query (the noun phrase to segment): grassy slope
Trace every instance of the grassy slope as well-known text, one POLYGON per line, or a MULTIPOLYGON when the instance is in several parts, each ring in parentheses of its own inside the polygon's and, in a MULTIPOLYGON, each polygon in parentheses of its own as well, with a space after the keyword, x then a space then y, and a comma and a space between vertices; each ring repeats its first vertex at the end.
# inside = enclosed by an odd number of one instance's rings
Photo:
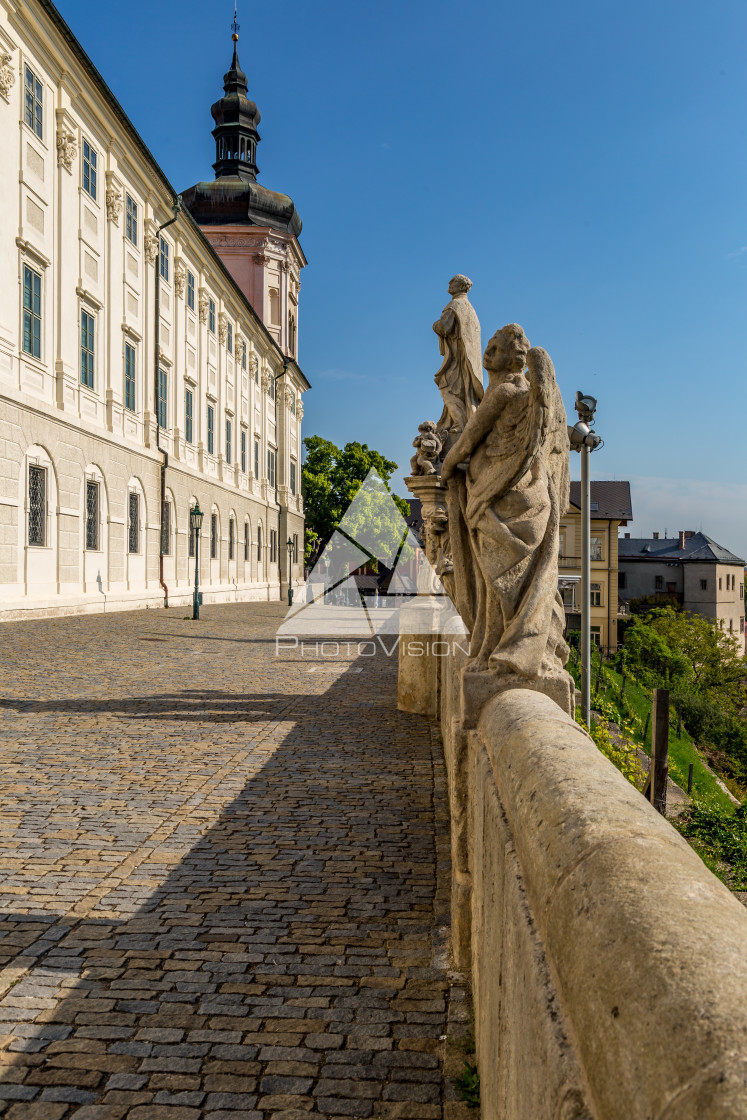
MULTIPOLYGON (((693 796, 699 801, 725 809, 732 814, 734 805, 717 784, 714 776, 706 767, 693 741, 683 727, 681 738, 676 735, 676 724, 670 728, 669 745, 669 773, 675 783, 686 790, 689 765, 693 763, 693 796)), ((638 733, 632 737, 637 745, 642 748, 649 757, 651 752, 651 729, 643 743, 643 735, 647 715, 651 709, 651 698, 647 691, 628 678, 625 690, 625 700, 630 711, 637 716, 640 726, 638 733)), ((602 673, 601 694, 603 698, 619 705, 622 682, 621 674, 605 664, 602 673)), ((568 667, 580 687, 580 669, 569 662, 568 667)), ((594 665, 592 676, 592 692, 597 680, 598 666, 594 665)))

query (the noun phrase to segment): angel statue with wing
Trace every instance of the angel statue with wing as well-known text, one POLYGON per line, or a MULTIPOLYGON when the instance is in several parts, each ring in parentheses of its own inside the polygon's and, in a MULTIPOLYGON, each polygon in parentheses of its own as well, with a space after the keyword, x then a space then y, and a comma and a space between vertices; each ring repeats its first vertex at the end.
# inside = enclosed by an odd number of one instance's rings
POLYGON ((511 676, 521 685, 553 678, 563 695, 570 689, 570 679, 563 669, 569 653, 563 637, 564 611, 557 585, 559 524, 569 500, 569 448, 565 411, 549 355, 542 348, 531 348, 521 326, 511 323, 495 333, 487 345, 482 362, 489 375, 488 388, 443 462, 442 481, 448 483, 449 524, 458 609, 471 633, 471 658, 466 669, 511 676))

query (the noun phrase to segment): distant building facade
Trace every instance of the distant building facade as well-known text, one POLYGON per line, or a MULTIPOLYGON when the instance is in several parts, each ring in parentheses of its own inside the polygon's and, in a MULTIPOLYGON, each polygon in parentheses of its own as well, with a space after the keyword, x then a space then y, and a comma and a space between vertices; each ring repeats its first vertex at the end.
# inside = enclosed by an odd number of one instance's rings
POLYGON ((190 600, 194 575, 194 542, 189 531, 189 510, 197 501, 204 514, 200 544, 200 582, 207 601, 277 598, 303 577, 303 511, 300 489, 302 394, 310 387, 297 362, 299 272, 305 263, 298 241, 301 224, 291 200, 256 185, 256 105, 250 153, 246 146, 246 82, 235 50, 223 97, 213 108, 218 158, 215 172, 227 184, 208 219, 193 187, 173 225, 175 191, 51 2, 34 0, 22 5, 0 0, 0 24, 0 288, 0 617, 153 606, 190 600), (155 354, 155 278, 160 289, 159 348, 155 354))
POLYGON ((713 620, 721 629, 736 634, 743 642, 745 617, 744 598, 744 560, 724 548, 702 532, 680 531, 675 538, 662 538, 657 534, 650 538, 631 538, 628 533, 619 542, 620 594, 627 601, 648 596, 660 597, 663 602, 674 600, 686 610, 713 620))
MULTIPOLYGON (((590 483, 591 551, 591 602, 590 623, 592 640, 605 651, 615 650, 618 644, 617 623, 621 610, 618 594, 618 529, 632 519, 630 483, 626 481, 600 481, 590 483)), ((561 520, 559 555, 559 584, 565 607, 567 634, 581 629, 580 599, 581 553, 581 491, 579 482, 571 482, 569 509, 561 520)))

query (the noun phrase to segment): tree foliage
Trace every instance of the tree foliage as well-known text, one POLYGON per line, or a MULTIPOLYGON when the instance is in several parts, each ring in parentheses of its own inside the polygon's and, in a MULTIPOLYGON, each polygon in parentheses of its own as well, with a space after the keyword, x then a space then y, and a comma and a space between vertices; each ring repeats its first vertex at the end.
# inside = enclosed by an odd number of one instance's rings
MULTIPOLYGON (((348 442, 342 449, 320 436, 314 435, 304 439, 305 457, 302 467, 302 488, 306 520, 306 555, 318 554, 337 528, 370 470, 374 468, 382 480, 387 492, 391 493, 390 480, 398 464, 384 457, 381 453, 357 441, 348 442)), ((409 502, 392 494, 393 501, 403 516, 409 515, 409 502)))

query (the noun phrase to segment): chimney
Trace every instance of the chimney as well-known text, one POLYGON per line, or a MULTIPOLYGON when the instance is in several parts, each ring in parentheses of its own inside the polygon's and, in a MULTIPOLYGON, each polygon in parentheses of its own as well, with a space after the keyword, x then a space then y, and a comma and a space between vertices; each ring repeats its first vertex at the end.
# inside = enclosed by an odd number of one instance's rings
POLYGON ((696 533, 693 531, 685 531, 685 539, 689 539, 693 537, 696 533))
POLYGON ((631 534, 627 532, 624 535, 624 539, 629 539, 631 538, 631 534))
POLYGON ((660 536, 659 532, 653 532, 653 539, 658 540, 660 536))
POLYGON ((680 550, 684 550, 685 546, 685 541, 687 537, 686 531, 679 531, 679 544, 678 546, 680 550))

